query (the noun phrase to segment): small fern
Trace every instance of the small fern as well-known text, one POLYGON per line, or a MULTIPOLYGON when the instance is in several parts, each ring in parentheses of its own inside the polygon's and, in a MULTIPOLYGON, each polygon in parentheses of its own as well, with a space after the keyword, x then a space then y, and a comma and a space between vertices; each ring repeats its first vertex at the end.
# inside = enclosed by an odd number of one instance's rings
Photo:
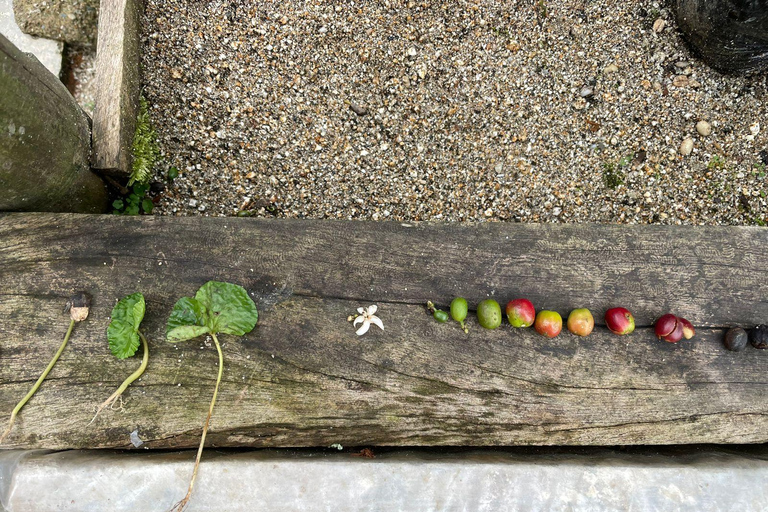
POLYGON ((157 142, 157 134, 151 126, 150 121, 147 102, 142 94, 140 97, 139 113, 137 117, 136 129, 132 145, 132 155, 133 159, 131 176, 128 185, 135 183, 145 184, 150 180, 155 163, 160 159, 160 151, 157 142))

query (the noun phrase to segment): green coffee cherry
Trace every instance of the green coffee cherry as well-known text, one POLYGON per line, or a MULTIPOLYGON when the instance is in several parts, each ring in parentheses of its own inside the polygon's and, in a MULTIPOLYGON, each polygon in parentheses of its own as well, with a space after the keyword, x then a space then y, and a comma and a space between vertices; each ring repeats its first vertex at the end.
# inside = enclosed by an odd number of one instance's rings
POLYGON ((436 310, 433 314, 433 316, 438 322, 443 323, 447 322, 449 318, 449 314, 447 312, 440 310, 436 310))
POLYGON ((467 329, 464 322, 467 316, 468 312, 468 305, 466 299, 459 297, 455 297, 451 303, 450 308, 451 317, 456 321, 460 323, 461 327, 466 333, 467 329))
POLYGON ((500 306, 494 299, 486 299, 478 304, 477 311, 478 321, 481 326, 487 329, 497 329, 501 324, 501 319, 502 319, 500 306))

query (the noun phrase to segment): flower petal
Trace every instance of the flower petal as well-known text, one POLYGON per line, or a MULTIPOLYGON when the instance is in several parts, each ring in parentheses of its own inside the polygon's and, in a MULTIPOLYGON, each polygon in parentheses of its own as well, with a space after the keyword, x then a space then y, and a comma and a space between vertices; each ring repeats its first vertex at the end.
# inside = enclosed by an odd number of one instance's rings
POLYGON ((382 322, 381 319, 376 316, 371 316, 369 320, 370 320, 370 323, 372 323, 376 325, 382 329, 383 331, 384 329, 384 327, 382 322))
POLYGON ((377 305, 372 305, 368 307, 367 310, 368 315, 373 315, 376 313, 377 309, 377 305))
POLYGON ((370 326, 370 322, 366 319, 363 323, 363 324, 355 333, 359 336, 364 334, 368 331, 370 326))
POLYGON ((357 324, 365 321, 365 317, 363 316, 359 316, 355 318, 353 322, 353 326, 356 326, 357 324))
POLYGON ((363 313, 364 315, 365 311, 363 307, 358 307, 357 309, 358 313, 362 315, 363 313))

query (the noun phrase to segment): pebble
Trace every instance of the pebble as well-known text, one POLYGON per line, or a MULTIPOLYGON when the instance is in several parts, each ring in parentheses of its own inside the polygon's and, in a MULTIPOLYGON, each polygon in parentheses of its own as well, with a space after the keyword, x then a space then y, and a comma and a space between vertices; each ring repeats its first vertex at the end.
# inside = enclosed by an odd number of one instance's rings
POLYGON ((709 122, 702 120, 696 123, 696 128, 697 132, 702 136, 708 136, 711 134, 712 128, 709 122))
POLYGON ((683 140, 679 148, 679 153, 684 156, 688 156, 692 153, 694 142, 692 138, 688 137, 683 140))
POLYGON ((655 33, 659 33, 663 31, 666 26, 666 21, 661 18, 659 18, 654 22, 653 26, 653 30, 655 33))
POLYGON ((617 65, 612 63, 605 67, 604 72, 608 74, 618 72, 619 69, 617 65))
POLYGON ((350 108, 355 114, 359 116, 363 116, 367 114, 367 109, 364 107, 353 102, 351 103, 350 104, 350 108))

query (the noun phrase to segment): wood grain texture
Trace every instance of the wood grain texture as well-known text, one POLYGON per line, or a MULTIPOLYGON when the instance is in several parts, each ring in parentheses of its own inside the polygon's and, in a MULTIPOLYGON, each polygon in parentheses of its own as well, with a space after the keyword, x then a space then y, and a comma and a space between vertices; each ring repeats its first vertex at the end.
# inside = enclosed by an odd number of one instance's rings
POLYGON ((91 172, 89 164, 90 152, 90 128, 88 118, 62 83, 32 55, 22 52, 0 33, 0 190, 0 211, 36 211, 103 212, 107 205, 106 189, 101 179, 91 172))
POLYGON ((90 319, 78 326, 66 351, 36 396, 24 407, 6 446, 32 448, 130 447, 129 434, 136 429, 149 448, 192 447, 198 440, 216 374, 216 352, 201 339, 174 346, 163 341, 164 326, 174 301, 211 279, 240 283, 252 294, 261 312, 258 327, 242 339, 222 335, 226 369, 209 435, 212 446, 443 445, 603 445, 715 443, 762 443, 768 440, 768 351, 727 352, 721 345, 724 326, 751 325, 768 320, 768 268, 763 254, 768 232, 761 228, 579 225, 464 224, 411 224, 327 221, 11 214, 0 216, 0 410, 8 414, 54 353, 68 324, 61 308, 73 290, 86 289, 95 297, 90 319), (574 307, 591 307, 599 323, 606 308, 623 304, 635 313, 639 327, 630 337, 616 337, 600 325, 588 339, 565 334, 551 340, 505 325, 497 331, 482 330, 473 319, 467 336, 454 323, 437 324, 422 306, 428 298, 444 306, 457 294, 475 304, 490 294, 501 302, 524 295, 539 307, 567 313, 574 307), (89 427, 93 410, 139 363, 138 358, 118 362, 109 355, 105 332, 116 299, 140 290, 147 299, 146 329, 152 352, 146 375, 126 392, 123 411, 107 411, 89 427), (685 316, 699 327, 695 339, 675 345, 655 340, 649 325, 667 310, 685 316), (346 319, 359 306, 376 303, 386 328, 358 337, 346 319))
POLYGON ((96 169, 118 175, 129 176, 131 172, 131 148, 136 126, 139 103, 140 81, 140 68, 139 21, 143 4, 142 0, 102 0, 100 4, 98 31, 95 104, 93 119, 93 145, 92 166, 96 169))

